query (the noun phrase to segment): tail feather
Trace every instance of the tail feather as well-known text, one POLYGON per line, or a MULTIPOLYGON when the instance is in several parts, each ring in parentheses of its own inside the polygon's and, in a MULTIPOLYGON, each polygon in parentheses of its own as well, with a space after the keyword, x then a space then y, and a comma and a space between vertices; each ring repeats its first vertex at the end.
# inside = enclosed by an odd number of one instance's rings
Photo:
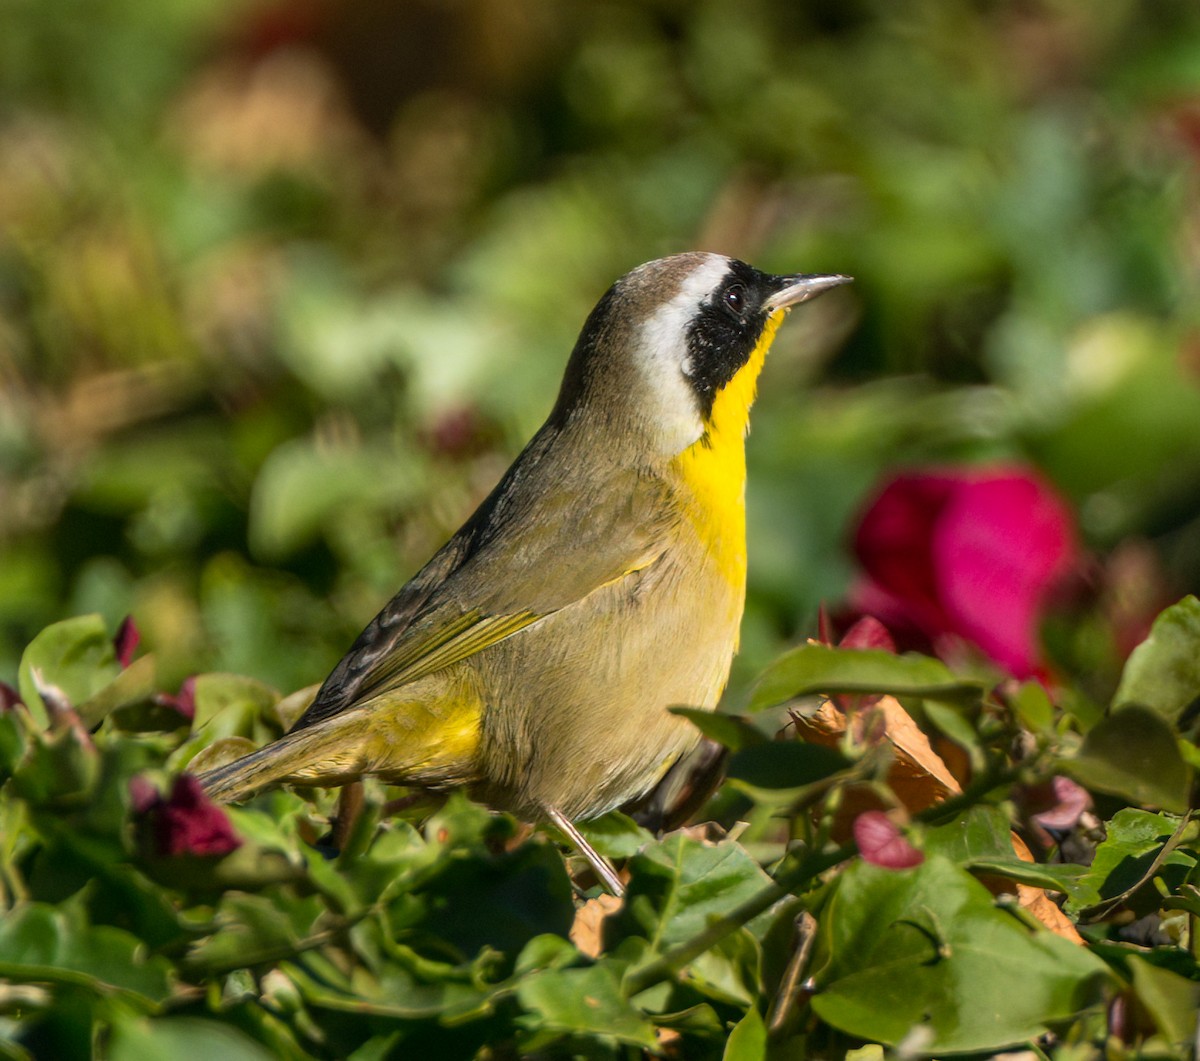
POLYGON ((329 755, 329 735, 319 726, 295 731, 254 752, 223 766, 212 769, 200 775, 199 780, 209 797, 220 802, 237 802, 245 799, 261 789, 288 779, 331 787, 353 779, 361 771, 350 764, 331 763, 329 755))

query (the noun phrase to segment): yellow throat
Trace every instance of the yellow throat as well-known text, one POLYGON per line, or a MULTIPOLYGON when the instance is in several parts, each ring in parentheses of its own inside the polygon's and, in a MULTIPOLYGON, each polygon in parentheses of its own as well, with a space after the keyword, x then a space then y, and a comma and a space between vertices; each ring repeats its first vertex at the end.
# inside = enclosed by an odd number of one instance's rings
POLYGON ((725 578, 740 596, 744 593, 746 578, 745 513, 745 437, 748 431, 750 409, 756 396, 758 378, 767 352, 787 310, 778 310, 770 315, 757 344, 746 362, 715 397, 704 436, 675 458, 674 465, 695 499, 687 513, 725 578))

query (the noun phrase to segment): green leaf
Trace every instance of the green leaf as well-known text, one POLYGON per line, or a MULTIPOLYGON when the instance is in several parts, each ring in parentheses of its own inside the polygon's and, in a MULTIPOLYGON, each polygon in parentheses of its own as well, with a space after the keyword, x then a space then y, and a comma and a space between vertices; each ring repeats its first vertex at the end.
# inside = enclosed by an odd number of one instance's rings
POLYGON ((1130 959, 1134 990, 1154 1021, 1160 1033, 1174 1048, 1185 1048, 1193 1042, 1196 1031, 1197 1011, 1200 1007, 1200 984, 1154 964, 1136 955, 1130 959))
POLYGON ((693 708, 673 707, 668 710, 674 714, 687 718, 699 729, 704 736, 730 749, 735 751, 767 741, 767 736, 751 724, 734 715, 693 708))
POLYGON ((1194 596, 1187 596, 1158 615, 1147 639, 1135 648, 1127 661, 1113 703, 1115 709, 1135 705, 1150 709, 1173 724, 1200 695, 1200 601, 1194 596))
POLYGON ((1089 788, 1121 797, 1135 803, 1180 813, 1187 810, 1193 772, 1182 757, 1171 729, 1159 715, 1145 708, 1130 707, 1115 712, 1103 719, 1089 731, 1076 757, 1060 762, 1061 769, 1089 788))
POLYGON ((629 865, 632 876, 624 907, 615 919, 618 933, 643 935, 651 944, 654 955, 703 931, 712 917, 721 915, 770 884, 770 878, 741 846, 731 840, 709 845, 676 832, 633 857, 629 865))
POLYGON ((1083 894, 1081 880, 1088 872, 1087 867, 1073 864, 1045 864, 1026 862, 1018 857, 1012 845, 1010 820, 1006 812, 999 807, 975 806, 953 821, 925 830, 924 849, 927 855, 938 854, 974 873, 1008 878, 1017 882, 1072 895, 1083 894))
POLYGON ((254 740, 257 745, 279 734, 268 722, 273 719, 273 709, 279 698, 277 691, 258 680, 233 674, 213 673, 198 676, 195 683, 195 713, 192 736, 168 758, 168 768, 177 771, 189 768, 192 759, 201 751, 223 738, 236 736, 254 740))
POLYGON ((878 650, 852 650, 809 644, 787 652, 766 670, 754 693, 748 710, 756 712, 801 696, 817 694, 833 695, 838 693, 885 694, 926 698, 959 703, 978 703, 986 689, 983 682, 958 678, 937 659, 913 653, 898 655, 878 650))
POLYGON ((1043 685, 1037 681, 1029 681, 1020 686, 1010 700, 1020 722, 1028 729, 1036 733, 1045 733, 1052 729, 1054 718, 1054 707, 1043 685))
POLYGON ((124 1019, 114 1022, 111 1040, 103 1055, 113 1061, 191 1061, 204 1057, 219 1058, 223 1061, 271 1061, 276 1056, 264 1046, 245 1035, 230 1023, 187 1017, 173 1017, 160 1019, 124 1019))
POLYGON ((517 989, 517 1000, 528 1013, 519 1020, 528 1030, 543 1033, 538 1042, 546 1042, 545 1033, 588 1036, 625 1043, 651 1050, 658 1049, 653 1025, 621 994, 620 985, 615 972, 605 963, 580 969, 548 970, 532 974, 521 981, 517 989))
POLYGON ((594 820, 579 823, 577 827, 597 852, 608 858, 628 858, 647 845, 654 842, 654 835, 640 826, 627 815, 614 811, 594 820))
POLYGON ((797 741, 773 741, 752 746, 735 753, 730 761, 727 776, 731 784, 759 802, 774 804, 789 804, 795 801, 808 786, 825 781, 854 764, 834 748, 797 741))
POLYGON ((156 659, 151 653, 134 660, 113 679, 79 706, 77 711, 85 725, 92 728, 112 713, 150 700, 158 689, 156 659))
MULTIPOLYGON (((648 963, 675 945, 691 939, 743 901, 758 895, 771 880, 741 846, 731 841, 710 845, 677 833, 639 853, 628 863, 632 876, 623 908, 606 923, 606 938, 611 948, 619 940, 641 937, 648 943, 639 954, 639 964, 648 963)), ((710 997, 745 1007, 753 1001, 757 991, 757 971, 760 959, 757 937, 766 931, 770 915, 764 915, 731 933, 722 943, 700 956, 688 968, 688 983, 710 997)))
MULTIPOLYGON (((1180 818, 1133 808, 1124 808, 1106 824, 1106 838, 1097 847, 1092 860, 1067 904, 1067 912, 1075 916, 1081 911, 1112 900, 1135 889, 1150 870, 1159 854, 1180 825, 1180 818)), ((1178 858, 1190 857, 1179 851, 1178 858)))
POLYGON ((187 961, 192 968, 220 972, 293 957, 302 941, 312 932, 314 923, 324 908, 317 896, 301 899, 277 895, 267 896, 230 892, 224 896, 217 910, 217 930, 190 951, 187 961))
POLYGON ((100 757, 91 738, 77 723, 55 731, 36 734, 26 755, 13 771, 14 791, 32 805, 78 805, 88 799, 100 775, 100 757))
POLYGON ((79 985, 97 993, 118 989, 144 1004, 159 1003, 170 995, 170 965, 164 958, 146 955, 142 942, 125 931, 107 926, 88 925, 81 895, 56 907, 40 903, 22 903, 10 910, 0 922, 0 977, 17 983, 42 982, 79 985))
POLYGON ((45 628, 29 643, 22 657, 18 674, 19 689, 22 699, 42 727, 48 726, 48 717, 34 677, 35 669, 43 685, 53 685, 64 693, 71 706, 78 706, 86 701, 117 677, 121 669, 116 657, 111 637, 101 616, 94 614, 64 620, 45 628))
POLYGON ((764 1061, 766 1056, 767 1034, 765 1025, 756 1008, 752 1006, 735 1026, 730 1034, 721 1061, 764 1061))
POLYGON ((897 872, 856 861, 842 874, 821 919, 817 947, 822 960, 812 1007, 823 1020, 852 1035, 892 1045, 908 1039, 922 1054, 994 1050, 1039 1037, 1050 1023, 1066 1019, 1097 1000, 1100 982, 1110 975, 1105 964, 1089 952, 1042 929, 1033 929, 997 905, 981 883, 942 856, 933 855, 915 869, 897 872))

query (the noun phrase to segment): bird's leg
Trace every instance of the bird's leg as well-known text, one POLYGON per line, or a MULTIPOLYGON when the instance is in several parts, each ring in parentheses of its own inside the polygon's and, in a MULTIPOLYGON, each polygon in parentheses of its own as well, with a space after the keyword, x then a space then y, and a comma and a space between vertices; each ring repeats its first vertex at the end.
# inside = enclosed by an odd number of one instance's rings
POLYGON ((549 819, 574 845, 590 864, 603 884, 611 894, 618 898, 623 896, 624 888, 613 867, 607 860, 597 853, 569 819, 554 807, 543 804, 543 810, 549 819))
POLYGON ((331 823, 332 844, 340 854, 345 849, 353 829, 363 809, 365 796, 362 781, 352 781, 343 786, 340 792, 336 811, 331 823))

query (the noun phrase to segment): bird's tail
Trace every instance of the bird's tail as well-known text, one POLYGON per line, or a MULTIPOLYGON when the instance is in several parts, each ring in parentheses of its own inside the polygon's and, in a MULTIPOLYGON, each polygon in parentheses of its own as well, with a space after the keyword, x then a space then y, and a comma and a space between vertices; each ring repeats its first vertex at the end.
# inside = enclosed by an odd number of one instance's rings
POLYGON ((330 735, 323 726, 314 726, 292 732, 264 747, 226 765, 212 769, 200 775, 199 780, 209 797, 220 802, 237 802, 274 783, 290 781, 328 786, 343 783, 354 778, 362 769, 358 764, 347 763, 343 766, 330 758, 330 735))

